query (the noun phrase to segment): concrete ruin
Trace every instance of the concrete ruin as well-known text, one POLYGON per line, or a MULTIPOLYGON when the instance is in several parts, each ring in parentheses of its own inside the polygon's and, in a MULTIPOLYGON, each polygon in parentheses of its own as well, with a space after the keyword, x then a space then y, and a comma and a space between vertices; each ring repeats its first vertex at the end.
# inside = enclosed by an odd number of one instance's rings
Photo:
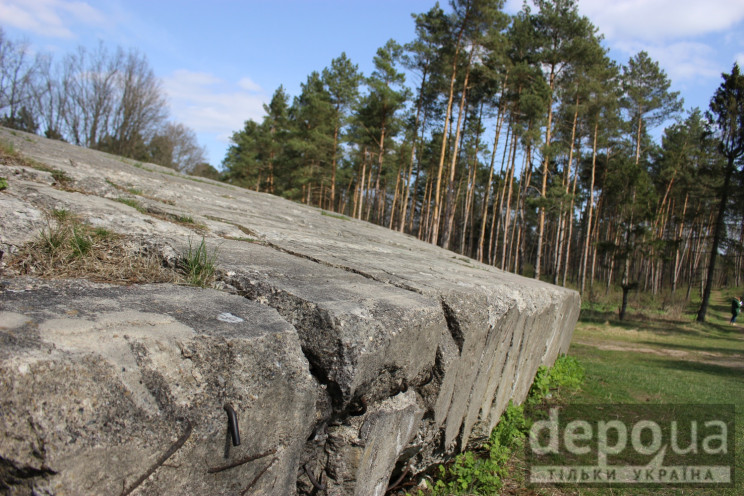
POLYGON ((524 401, 536 370, 567 351, 580 306, 578 293, 505 272, 390 230, 275 197, 2 128, 0 142, 33 161, 31 166, 0 162, 0 174, 10 185, 0 193, 0 247, 5 265, 23 245, 38 237, 51 210, 68 210, 88 224, 128 236, 133 257, 147 251, 172 267, 191 243, 204 241, 216 258, 216 283, 209 289, 173 284, 117 285, 80 279, 49 280, 32 274, 21 277, 3 269, 0 292, 0 490, 12 494, 205 494, 307 494, 322 486, 326 495, 381 495, 406 467, 414 474, 451 457, 471 442, 486 437, 509 402, 524 401), (232 445, 226 404, 235 411, 241 444, 232 445), (134 198, 138 209, 121 201, 122 196, 134 198))

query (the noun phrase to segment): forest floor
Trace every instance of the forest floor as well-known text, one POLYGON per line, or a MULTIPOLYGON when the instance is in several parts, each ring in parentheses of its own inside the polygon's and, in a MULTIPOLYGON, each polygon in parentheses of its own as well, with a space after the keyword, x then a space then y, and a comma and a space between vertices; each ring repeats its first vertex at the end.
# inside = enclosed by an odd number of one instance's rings
POLYGON ((559 401, 566 404, 646 405, 668 405, 670 412, 675 409, 690 410, 695 405, 735 405, 735 487, 726 488, 678 487, 587 487, 567 486, 551 487, 527 486, 524 481, 525 453, 517 453, 512 460, 512 477, 506 481, 502 494, 526 496, 539 495, 700 495, 744 495, 744 321, 735 326, 729 324, 731 297, 744 294, 744 289, 719 291, 713 294, 706 324, 694 321, 698 302, 674 302, 670 297, 635 302, 624 321, 617 320, 616 301, 586 301, 568 354, 578 359, 585 370, 586 378, 580 391, 559 401))

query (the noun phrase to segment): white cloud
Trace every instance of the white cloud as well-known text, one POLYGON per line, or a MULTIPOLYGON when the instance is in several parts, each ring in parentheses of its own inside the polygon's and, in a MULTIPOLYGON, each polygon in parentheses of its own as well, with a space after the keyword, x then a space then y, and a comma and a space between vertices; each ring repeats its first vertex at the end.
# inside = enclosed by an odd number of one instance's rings
POLYGON ((99 25, 106 22, 106 17, 102 12, 82 1, 55 0, 0 0, 0 23, 20 29, 30 31, 36 34, 56 38, 76 38, 73 29, 76 24, 99 25))
POLYGON ((735 62, 738 63, 739 67, 743 69, 744 69, 744 53, 738 53, 735 58, 735 62))
POLYGON ((580 0, 578 3, 580 12, 590 18, 593 22, 609 40, 643 40, 650 41, 671 40, 725 31, 744 19, 744 1, 738 0, 613 0, 580 0))
POLYGON ((259 92, 263 89, 256 83, 248 77, 244 77, 238 82, 238 86, 247 91, 252 92, 259 92))
POLYGON ((613 47, 627 54, 633 55, 643 50, 663 68, 672 81, 699 81, 718 77, 720 71, 715 57, 716 53, 712 47, 704 43, 690 42, 657 43, 631 42, 619 42, 613 47))
POLYGON ((250 119, 261 121, 264 115, 263 105, 267 99, 259 86, 246 77, 233 84, 224 81, 209 73, 179 70, 164 79, 164 87, 169 98, 172 112, 176 121, 180 122, 195 130, 196 134, 207 133, 217 134, 220 141, 226 142, 232 133, 242 128, 246 120, 250 119))

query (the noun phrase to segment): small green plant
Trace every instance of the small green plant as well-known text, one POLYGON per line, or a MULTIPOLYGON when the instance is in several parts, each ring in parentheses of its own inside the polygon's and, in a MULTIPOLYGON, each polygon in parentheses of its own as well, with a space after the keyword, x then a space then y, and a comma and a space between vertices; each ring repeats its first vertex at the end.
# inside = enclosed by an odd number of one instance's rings
POLYGON ((175 217, 175 220, 180 223, 187 224, 195 224, 195 223, 192 217, 187 215, 179 215, 175 217))
POLYGON ((497 425, 491 433, 489 439, 483 447, 485 452, 467 451, 458 455, 449 466, 442 465, 438 466, 438 478, 434 484, 428 486, 431 496, 444 496, 460 494, 475 495, 486 495, 497 494, 502 486, 502 479, 508 475, 507 464, 514 450, 522 446, 526 435, 531 424, 524 414, 524 407, 510 402, 497 425))
POLYGON ((200 244, 194 247, 190 238, 188 250, 184 255, 181 263, 181 267, 185 275, 187 283, 194 286, 203 287, 207 287, 213 282, 215 271, 215 264, 217 257, 217 249, 209 251, 203 236, 200 244))
POLYGON ((84 257, 89 253, 93 245, 93 241, 87 231, 77 226, 73 226, 70 242, 73 257, 84 257))
POLYGON ((557 358, 552 368, 548 368, 543 366, 539 367, 530 390, 527 401, 527 405, 535 405, 550 397, 555 390, 571 391, 575 391, 579 389, 584 379, 584 370, 575 358, 567 355, 563 355, 557 358))
POLYGON ((129 198, 121 197, 119 197, 114 200, 121 203, 122 203, 136 209, 138 211, 142 213, 146 213, 144 208, 137 200, 129 198))
POLYGON ((51 174, 54 180, 62 186, 66 186, 72 181, 70 177, 63 171, 56 169, 51 169, 51 174))
POLYGON ((130 194, 139 196, 143 195, 143 191, 139 189, 132 187, 131 187, 127 189, 127 190, 130 194))
POLYGON ((492 458, 501 459, 505 448, 509 450, 520 447, 532 423, 525 416, 523 405, 515 405, 510 401, 496 426, 491 433, 487 446, 492 458))
POLYGON ((501 476, 505 474, 504 469, 500 467, 489 457, 480 457, 470 450, 457 456, 453 464, 447 468, 442 465, 439 466, 440 479, 435 483, 431 493, 438 496, 457 494, 496 494, 502 485, 501 476))
POLYGON ((59 252, 65 243, 67 236, 66 232, 60 225, 52 225, 51 223, 44 227, 43 227, 39 235, 41 243, 41 248, 49 255, 53 257, 59 252))
POLYGON ((343 215, 328 212, 321 210, 321 215, 338 219, 343 220, 350 220, 349 218, 343 215))
POLYGON ((65 209, 54 209, 51 211, 51 215, 58 223, 63 223, 71 221, 73 218, 73 214, 69 210, 65 209))
POLYGON ((8 183, 6 178, 2 177, 0 177, 0 191, 4 190, 8 188, 8 183))

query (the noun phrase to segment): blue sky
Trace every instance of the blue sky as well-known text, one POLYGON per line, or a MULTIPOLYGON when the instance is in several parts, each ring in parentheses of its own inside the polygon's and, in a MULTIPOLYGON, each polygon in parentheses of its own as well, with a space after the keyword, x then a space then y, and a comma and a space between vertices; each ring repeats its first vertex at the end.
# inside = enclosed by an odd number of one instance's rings
MULTIPOLYGON (((436 3, 432 0, 165 0, 0 0, 0 25, 13 40, 24 39, 36 50, 62 55, 81 45, 94 47, 101 39, 113 47, 136 48, 146 54, 156 74, 162 79, 174 120, 195 129, 201 145, 206 145, 210 162, 217 166, 224 157, 232 132, 242 128, 245 119, 261 120, 263 107, 280 83, 294 97, 310 72, 328 67, 332 59, 344 52, 366 75, 371 72, 374 52, 391 37, 402 44, 414 38, 414 25, 410 14, 425 12, 436 3)), ((622 64, 640 50, 646 50, 671 77, 673 88, 685 98, 685 107, 706 107, 723 71, 729 72, 735 60, 744 66, 744 0, 579 0, 579 10, 598 27, 613 58, 622 64)), ((506 11, 515 12, 521 7, 521 0, 508 0, 506 11)))

